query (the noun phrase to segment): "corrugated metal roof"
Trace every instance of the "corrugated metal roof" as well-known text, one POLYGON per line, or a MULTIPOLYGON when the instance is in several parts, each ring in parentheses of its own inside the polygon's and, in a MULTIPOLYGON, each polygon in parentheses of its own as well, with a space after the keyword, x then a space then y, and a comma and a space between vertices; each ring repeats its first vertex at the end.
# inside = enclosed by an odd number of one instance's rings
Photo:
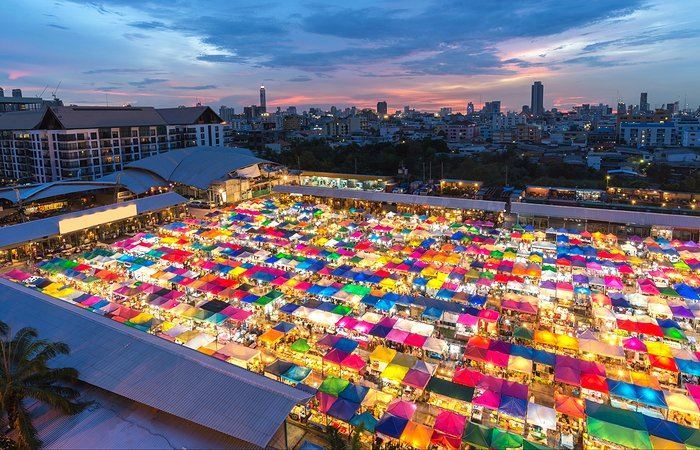
POLYGON ((64 181, 60 181, 33 185, 19 186, 15 188, 4 188, 0 189, 0 198, 17 204, 17 192, 19 192, 20 198, 23 202, 30 202, 63 195, 80 192, 87 192, 95 190, 114 188, 113 184, 107 182, 64 181))
POLYGON ((28 111, 8 112, 0 115, 0 130, 29 130, 35 128, 43 118, 45 111, 28 111))
POLYGON ((43 294, 5 280, 0 280, 0 317, 14 329, 29 326, 36 328, 43 339, 66 342, 71 348, 71 355, 58 358, 54 364, 75 367, 80 373, 80 380, 130 399, 264 448, 268 444, 295 405, 311 398, 309 394, 190 349, 134 329, 66 303, 58 302, 43 294))
MULTIPOLYGON (((157 109, 158 112, 164 120, 164 121, 170 125, 178 125, 195 124, 202 114, 210 108, 207 106, 197 106, 199 107, 175 108, 161 108, 157 109)), ((211 112, 216 116, 213 110, 211 112)))
POLYGON ((50 108, 65 129, 75 129, 109 127, 123 127, 165 125, 167 124, 154 107, 110 107, 88 106, 55 106, 50 108))
POLYGON ((154 187, 164 187, 168 185, 168 182, 156 174, 149 171, 140 170, 133 168, 113 173, 98 179, 97 181, 112 182, 119 181, 120 186, 126 187, 129 190, 136 195, 142 194, 154 187))
POLYGON ((139 214, 149 212, 156 211, 180 204, 184 204, 187 200, 180 195, 174 192, 167 192, 167 193, 146 197, 121 203, 108 205, 32 221, 8 226, 0 228, 0 248, 11 246, 34 240, 42 239, 59 234, 59 222, 64 219, 79 217, 98 212, 107 211, 116 207, 120 207, 131 204, 135 204, 139 214))
POLYGON ((511 213, 528 216, 552 217, 559 218, 594 220, 605 222, 645 226, 665 226, 673 228, 681 228, 700 229, 700 217, 678 214, 667 214, 646 212, 592 208, 516 202, 511 204, 511 213))
POLYGON ((225 147, 197 146, 183 149, 179 149, 145 158, 131 163, 126 166, 126 171, 130 168, 136 168, 152 172, 168 181, 196 187, 200 189, 208 189, 214 181, 223 179, 230 173, 243 168, 268 161, 255 157, 248 149, 225 147))
POLYGON ((287 185, 273 186, 273 192, 293 194, 307 195, 330 198, 355 199, 360 200, 404 204, 431 206, 458 209, 471 209, 489 211, 504 211, 506 204, 503 202, 458 198, 426 196, 403 194, 389 193, 377 191, 368 191, 348 189, 340 189, 309 186, 287 185))

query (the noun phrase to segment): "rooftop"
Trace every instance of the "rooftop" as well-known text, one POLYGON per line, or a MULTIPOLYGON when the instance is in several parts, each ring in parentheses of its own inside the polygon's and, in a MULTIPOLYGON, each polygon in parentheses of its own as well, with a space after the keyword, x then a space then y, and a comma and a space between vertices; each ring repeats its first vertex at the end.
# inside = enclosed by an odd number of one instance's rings
POLYGON ((67 365, 78 369, 82 381, 134 401, 261 447, 266 447, 295 405, 309 399, 310 394, 192 350, 125 326, 109 319, 67 304, 56 302, 46 295, 5 280, 0 280, 0 317, 14 329, 29 326, 37 329, 40 336, 45 339, 64 342, 71 347, 71 355, 57 358, 56 365, 67 365))

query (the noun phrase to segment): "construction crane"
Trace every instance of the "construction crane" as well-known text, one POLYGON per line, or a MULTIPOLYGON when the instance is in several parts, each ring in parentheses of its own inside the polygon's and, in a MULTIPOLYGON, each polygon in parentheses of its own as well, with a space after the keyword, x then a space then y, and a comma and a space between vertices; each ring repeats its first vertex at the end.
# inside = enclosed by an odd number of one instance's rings
POLYGON ((58 100, 56 94, 62 82, 62 81, 63 80, 59 81, 56 87, 53 91, 52 93, 52 97, 54 100, 58 100))

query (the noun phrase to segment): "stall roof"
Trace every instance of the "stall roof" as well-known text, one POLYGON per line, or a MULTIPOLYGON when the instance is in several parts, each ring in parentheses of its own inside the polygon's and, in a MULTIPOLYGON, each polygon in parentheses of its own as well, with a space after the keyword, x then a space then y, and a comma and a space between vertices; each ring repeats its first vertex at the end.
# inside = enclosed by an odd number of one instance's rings
POLYGON ((261 447, 266 447, 295 405, 310 398, 309 394, 176 344, 139 331, 70 305, 51 301, 45 294, 0 279, 0 317, 15 330, 27 326, 35 328, 43 339, 66 342, 71 349, 71 355, 58 357, 54 364, 73 367, 78 370, 82 381, 146 405, 261 447))
POLYGON ((174 192, 167 193, 146 197, 121 203, 102 206, 85 210, 12 225, 0 228, 0 248, 16 245, 35 240, 39 240, 52 236, 59 235, 59 223, 66 219, 88 216, 92 214, 110 211, 116 208, 134 204, 138 214, 156 211, 180 204, 184 204, 188 200, 174 192))
POLYGON ((389 193, 377 191, 368 191, 349 189, 339 189, 309 186, 287 185, 280 185, 273 188, 274 192, 290 194, 310 195, 319 197, 349 199, 390 203, 420 205, 458 209, 471 209, 500 212, 505 210, 505 202, 480 200, 460 198, 425 196, 405 194, 389 193))

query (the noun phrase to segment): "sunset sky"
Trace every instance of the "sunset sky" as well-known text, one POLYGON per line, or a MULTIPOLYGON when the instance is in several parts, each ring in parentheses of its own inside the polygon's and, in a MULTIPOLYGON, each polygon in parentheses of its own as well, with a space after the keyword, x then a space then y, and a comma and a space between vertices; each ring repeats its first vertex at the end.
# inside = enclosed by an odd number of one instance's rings
POLYGON ((445 105, 464 112, 467 101, 501 100, 505 108, 518 110, 529 101, 529 85, 537 79, 545 83, 545 107, 565 109, 583 102, 614 104, 619 96, 627 103, 639 103, 639 91, 648 91, 652 107, 677 100, 695 107, 700 103, 700 16, 696 0, 558 0, 530 1, 480 0, 466 1, 377 1, 327 2, 308 1, 142 0, 80 1, 2 0, 3 36, 0 40, 0 84, 7 92, 19 86, 27 96, 39 94, 48 84, 47 98, 60 80, 58 95, 67 104, 124 104, 162 106, 192 105, 198 101, 217 107, 222 104, 239 108, 256 103, 260 83, 267 86, 268 108, 294 106, 375 106, 377 101, 387 99, 391 112, 406 105, 423 110, 436 110, 445 105))

